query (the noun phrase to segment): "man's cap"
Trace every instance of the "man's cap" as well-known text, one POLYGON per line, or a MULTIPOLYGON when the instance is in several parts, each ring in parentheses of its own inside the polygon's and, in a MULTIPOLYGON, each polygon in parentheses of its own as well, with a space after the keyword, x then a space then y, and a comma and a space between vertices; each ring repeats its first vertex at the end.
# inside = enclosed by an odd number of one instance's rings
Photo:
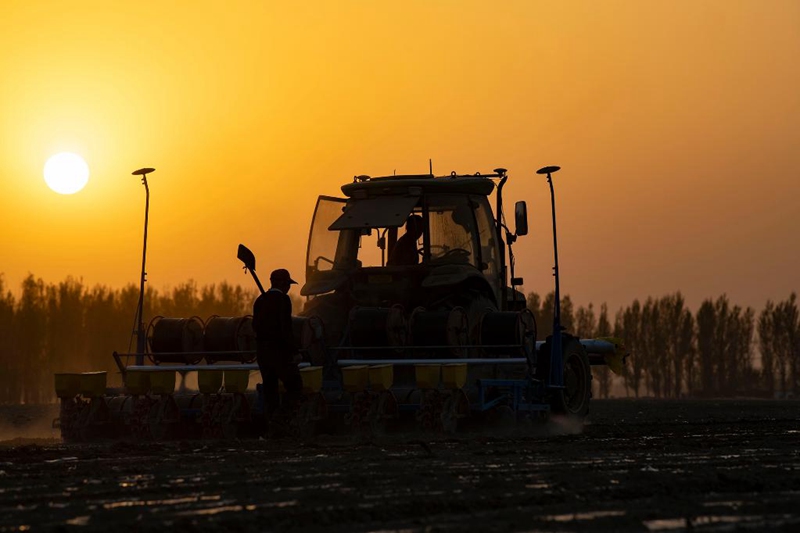
POLYGON ((288 270, 284 269, 277 269, 272 272, 270 276, 270 281, 274 283, 280 283, 280 282, 292 284, 297 284, 297 282, 292 279, 288 270))

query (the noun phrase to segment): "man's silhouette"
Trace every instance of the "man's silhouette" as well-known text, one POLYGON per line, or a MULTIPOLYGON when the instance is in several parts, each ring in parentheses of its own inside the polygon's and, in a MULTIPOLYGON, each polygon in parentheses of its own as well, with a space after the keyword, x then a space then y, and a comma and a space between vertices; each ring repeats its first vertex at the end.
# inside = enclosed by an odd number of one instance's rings
POLYGON ((398 239, 390 253, 387 262, 387 266, 416 265, 419 263, 419 255, 417 245, 417 240, 423 235, 423 220, 421 216, 417 215, 410 215, 405 225, 406 230, 405 234, 398 239))
POLYGON ((284 412, 289 416, 300 399, 302 391, 302 381, 298 368, 296 357, 298 350, 292 331, 292 303, 287 293, 292 285, 296 283, 285 268, 272 271, 270 278, 271 288, 256 299, 253 309, 253 326, 256 336, 258 365, 262 378, 266 420, 271 419, 279 404, 279 380, 283 382, 286 392, 284 399, 284 412))

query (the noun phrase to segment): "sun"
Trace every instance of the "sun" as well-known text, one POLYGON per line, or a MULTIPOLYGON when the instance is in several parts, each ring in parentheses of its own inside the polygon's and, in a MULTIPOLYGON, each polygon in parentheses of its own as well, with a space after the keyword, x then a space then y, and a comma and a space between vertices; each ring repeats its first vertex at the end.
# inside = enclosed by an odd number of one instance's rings
POLYGON ((88 181, 89 175, 89 170, 88 166, 82 157, 76 154, 68 152, 61 152, 50 157, 45 164, 44 169, 44 180, 50 188, 57 193, 66 195, 78 192, 84 188, 88 181))

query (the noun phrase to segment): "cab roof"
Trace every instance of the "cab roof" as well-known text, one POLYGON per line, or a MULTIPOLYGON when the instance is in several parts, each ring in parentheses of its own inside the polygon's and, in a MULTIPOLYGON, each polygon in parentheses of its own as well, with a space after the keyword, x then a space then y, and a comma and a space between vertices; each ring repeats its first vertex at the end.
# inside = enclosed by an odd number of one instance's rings
POLYGON ((494 175, 454 175, 435 177, 431 175, 413 175, 391 176, 371 178, 367 176, 356 176, 353 182, 344 185, 340 188, 347 197, 372 197, 390 195, 417 195, 429 193, 454 193, 483 195, 488 196, 493 190, 495 185, 491 178, 500 176, 494 175))

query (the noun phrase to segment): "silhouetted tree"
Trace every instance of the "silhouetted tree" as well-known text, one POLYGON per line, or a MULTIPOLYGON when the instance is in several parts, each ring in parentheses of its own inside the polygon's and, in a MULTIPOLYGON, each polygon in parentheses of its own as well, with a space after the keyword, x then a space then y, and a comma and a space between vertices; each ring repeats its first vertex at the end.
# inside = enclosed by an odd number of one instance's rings
POLYGON ((798 352, 798 340, 800 336, 800 328, 796 295, 792 293, 788 299, 777 304, 774 310, 772 323, 773 327, 773 347, 777 365, 777 369, 780 381, 781 391, 784 395, 790 391, 797 392, 798 366, 797 356, 798 352))
POLYGON ((712 300, 708 299, 703 301, 697 313, 697 345, 699 362, 700 382, 701 390, 708 394, 713 390, 714 382, 714 370, 716 317, 715 308, 712 300))
POLYGON ((548 336, 552 335, 553 327, 554 301, 555 301, 554 294, 551 292, 545 296, 540 310, 541 322, 540 331, 541 329, 541 339, 544 340, 548 336))
MULTIPOLYGON (((687 392, 691 392, 695 384, 695 375, 694 373, 696 356, 695 335, 695 321, 693 315, 689 310, 684 308, 677 321, 676 340, 674 346, 675 354, 682 354, 677 357, 683 361, 682 366, 676 363, 675 365, 677 377, 683 375, 687 392)), ((681 385, 679 379, 675 384, 675 395, 680 397, 681 391, 681 385)))
MULTIPOLYGON (((569 294, 561 298, 560 310, 561 314, 561 324, 566 332, 576 332, 576 326, 574 312, 574 306, 569 294)), ((553 295, 552 301, 554 301, 554 297, 553 295)))
POLYGON ((39 403, 43 396, 43 370, 48 368, 46 355, 44 351, 47 332, 46 291, 43 280, 35 278, 30 274, 22 281, 22 292, 14 320, 13 325, 16 338, 17 356, 13 363, 21 373, 22 396, 22 403, 39 403))
MULTIPOLYGON (((602 398, 608 398, 610 394, 612 372, 607 366, 603 365, 598 367, 593 368, 593 373, 598 377, 595 381, 597 384, 598 396, 602 398)), ((612 335, 612 327, 608 317, 608 307, 606 303, 603 303, 600 308, 600 313, 594 335, 597 338, 608 337, 612 335)))
POLYGON ((667 362, 666 341, 660 301, 648 298, 642 308, 641 323, 642 350, 641 355, 644 360, 645 370, 644 374, 646 387, 658 398, 662 397, 666 389, 665 385, 669 378, 670 366, 667 362))
POLYGON ((579 306, 575 313, 574 322, 575 320, 575 327, 574 334, 580 338, 592 338, 595 332, 597 322, 594 311, 593 304, 589 303, 587 307, 579 306))
POLYGON ((792 292, 785 306, 788 343, 788 348, 790 355, 791 390, 796 394, 799 392, 800 384, 800 313, 798 309, 797 298, 796 293, 792 292))
MULTIPOLYGON (((70 362, 73 369, 77 371, 76 364, 86 363, 84 337, 85 339, 84 316, 85 311, 84 290, 81 282, 69 277, 57 285, 50 285, 46 287, 45 292, 47 301, 46 328, 46 340, 44 351, 47 362, 47 368, 54 369, 63 367, 65 362, 70 362)), ((43 375, 41 386, 46 391, 49 376, 43 375)))
MULTIPOLYGON (((555 297, 553 292, 548 293, 542 301, 538 294, 532 292, 527 295, 526 302, 527 308, 532 312, 537 324, 537 336, 538 340, 545 340, 546 337, 552 335, 554 306, 555 297)), ((575 334, 575 326, 574 307, 571 299, 568 295, 561 298, 561 324, 565 331, 575 334)))
POLYGON ((12 402, 17 403, 20 399, 19 381, 20 377, 15 364, 17 355, 14 343, 15 342, 14 327, 15 300, 11 292, 6 290, 4 277, 0 273, 0 345, 3 349, 0 353, 0 403, 12 402))
POLYGON ((732 346, 732 339, 727 335, 731 321, 730 312, 731 312, 729 302, 725 294, 717 299, 714 305, 715 323, 712 348, 712 377, 713 375, 711 394, 716 395, 720 393, 727 392, 729 371, 728 364, 732 346))
POLYGON ((681 293, 677 292, 673 295, 663 297, 659 301, 659 306, 661 313, 661 326, 663 330, 661 336, 665 344, 664 357, 664 363, 669 370, 664 387, 666 396, 680 397, 682 390, 682 385, 685 381, 689 387, 689 373, 684 371, 686 366, 685 361, 691 360, 694 349, 694 320, 690 311, 685 308, 684 299, 681 293))
POLYGON ((774 328, 774 314, 775 308, 772 301, 768 300, 765 307, 760 314, 758 320, 757 324, 759 348, 761 357, 762 376, 762 380, 770 396, 774 396, 775 378, 775 353, 774 355, 775 344, 773 336, 774 328))
POLYGON ((615 318, 614 336, 625 339, 630 352, 631 356, 623 374, 626 391, 629 389, 633 391, 635 397, 639 397, 645 369, 645 360, 642 356, 645 350, 642 332, 642 309, 638 298, 628 307, 619 311, 615 318))
POLYGON ((728 331, 726 335, 731 340, 729 346, 730 351, 729 358, 727 382, 728 386, 727 395, 739 394, 744 390, 754 388, 755 373, 753 371, 753 346, 754 320, 755 314, 752 308, 743 309, 735 305, 729 317, 728 331))

